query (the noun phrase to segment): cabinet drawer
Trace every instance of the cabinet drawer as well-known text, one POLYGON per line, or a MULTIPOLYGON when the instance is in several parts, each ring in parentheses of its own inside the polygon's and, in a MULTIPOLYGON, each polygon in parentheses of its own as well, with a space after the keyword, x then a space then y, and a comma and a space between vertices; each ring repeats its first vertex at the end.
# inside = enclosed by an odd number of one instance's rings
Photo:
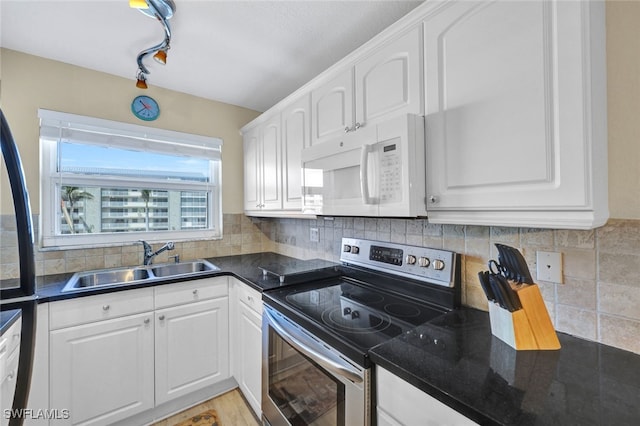
POLYGON ((155 305, 156 309, 214 298, 228 296, 227 276, 223 276, 185 282, 163 285, 154 288, 155 296, 155 305))
POLYGON ((119 317, 153 310, 153 289, 149 288, 139 289, 91 296, 51 303, 50 310, 50 330, 119 317))
POLYGON ((262 313, 262 304, 261 293, 254 289, 243 283, 238 283, 237 287, 238 295, 238 300, 245 304, 252 310, 261 315, 262 313))
POLYGON ((20 317, 7 329, 5 331, 0 338, 0 352, 9 355, 19 346, 20 342, 21 330, 22 318, 20 317))

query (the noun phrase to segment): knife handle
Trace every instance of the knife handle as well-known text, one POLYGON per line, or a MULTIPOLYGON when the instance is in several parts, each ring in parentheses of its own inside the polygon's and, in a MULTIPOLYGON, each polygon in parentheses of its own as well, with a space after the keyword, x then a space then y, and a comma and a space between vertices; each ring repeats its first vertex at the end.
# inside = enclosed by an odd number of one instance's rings
POLYGON ((496 298, 490 284, 489 279, 489 272, 485 271, 480 271, 478 275, 481 286, 487 298, 491 302, 495 302, 496 298))

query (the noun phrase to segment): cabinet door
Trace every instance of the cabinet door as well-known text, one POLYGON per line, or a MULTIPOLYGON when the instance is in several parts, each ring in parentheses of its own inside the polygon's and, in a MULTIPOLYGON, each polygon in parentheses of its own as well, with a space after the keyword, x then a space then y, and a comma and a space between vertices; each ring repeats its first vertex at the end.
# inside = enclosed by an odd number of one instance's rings
POLYGON ((155 312, 156 330, 155 342, 156 360, 155 371, 156 405, 210 385, 229 377, 228 299, 225 297, 159 310, 155 312))
POLYGON ((152 316, 151 312, 51 331, 50 337, 50 407, 69 409, 70 418, 52 421, 52 424, 97 425, 107 425, 154 407, 154 338, 152 316))
POLYGON ((405 113, 422 114, 422 26, 416 26, 409 31, 392 41, 374 50, 372 54, 355 65, 355 88, 356 122, 362 126, 371 124, 377 119, 386 118, 405 113))
POLYGON ((408 426, 419 425, 435 426, 440 425, 473 426, 475 422, 405 381, 386 370, 376 366, 377 412, 379 425, 388 425, 395 426, 404 425, 408 426))
POLYGON ((238 351, 236 354, 239 374, 236 378, 245 397, 258 417, 261 415, 261 392, 262 340, 261 317, 258 313, 250 309, 245 303, 241 302, 238 305, 238 351))
POLYGON ((259 133, 257 127, 245 134, 243 138, 244 156, 244 210, 254 210, 259 209, 261 203, 260 188, 260 174, 259 137, 259 133))
POLYGON ((310 146, 310 96, 307 95, 287 108, 282 113, 282 125, 283 181, 283 208, 290 210, 301 210, 302 206, 302 170, 301 153, 302 149, 310 146))
POLYGON ((338 75, 328 82, 313 91, 311 95, 312 109, 312 145, 316 145, 344 134, 346 127, 351 128, 354 124, 353 85, 353 70, 349 68, 338 75))
MULTIPOLYGON (((594 128, 585 119, 606 120, 606 115, 591 113, 590 101, 599 102, 602 88, 590 93, 590 60, 602 59, 588 54, 590 39, 598 40, 599 25, 593 25, 594 35, 589 34, 589 5, 582 2, 534 1, 530 2, 458 2, 425 20, 426 124, 428 147, 428 190, 430 221, 445 222, 445 214, 437 211, 529 211, 545 220, 549 211, 587 210, 593 207, 591 168, 602 160, 600 155, 592 155, 592 143, 604 144, 605 149, 600 151, 606 162, 606 139, 592 140, 594 128)), ((501 217, 496 214, 493 222, 518 225, 518 213, 501 217)), ((598 68, 593 78, 602 76, 598 68)), ((464 219, 474 219, 472 213, 464 219)))
POLYGON ((261 174, 262 196, 262 209, 271 210, 275 210, 282 209, 282 195, 281 164, 282 158, 281 153, 280 118, 279 114, 261 126, 261 154, 262 170, 261 174))

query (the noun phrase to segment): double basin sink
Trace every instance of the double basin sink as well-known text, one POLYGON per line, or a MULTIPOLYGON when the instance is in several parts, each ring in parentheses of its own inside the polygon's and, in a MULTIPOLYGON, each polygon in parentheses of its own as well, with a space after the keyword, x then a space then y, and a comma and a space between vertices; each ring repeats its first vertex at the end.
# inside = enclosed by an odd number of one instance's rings
POLYGON ((125 284, 138 284, 146 282, 150 280, 165 279, 176 277, 195 275, 203 272, 218 271, 220 269, 206 260, 197 260, 193 261, 144 266, 118 268, 79 272, 73 275, 62 290, 63 292, 93 289, 118 286, 125 284))

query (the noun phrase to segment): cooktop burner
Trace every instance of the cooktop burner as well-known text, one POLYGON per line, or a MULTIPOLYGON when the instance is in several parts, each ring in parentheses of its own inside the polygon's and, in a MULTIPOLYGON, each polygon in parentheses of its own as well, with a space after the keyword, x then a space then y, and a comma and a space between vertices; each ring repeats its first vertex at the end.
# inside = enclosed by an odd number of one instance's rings
POLYGON ((269 292, 269 297, 279 301, 303 316, 330 329, 360 348, 367 349, 440 315, 446 311, 431 306, 397 296, 362 284, 345 277, 326 282, 321 286, 314 284, 299 285, 269 292))

